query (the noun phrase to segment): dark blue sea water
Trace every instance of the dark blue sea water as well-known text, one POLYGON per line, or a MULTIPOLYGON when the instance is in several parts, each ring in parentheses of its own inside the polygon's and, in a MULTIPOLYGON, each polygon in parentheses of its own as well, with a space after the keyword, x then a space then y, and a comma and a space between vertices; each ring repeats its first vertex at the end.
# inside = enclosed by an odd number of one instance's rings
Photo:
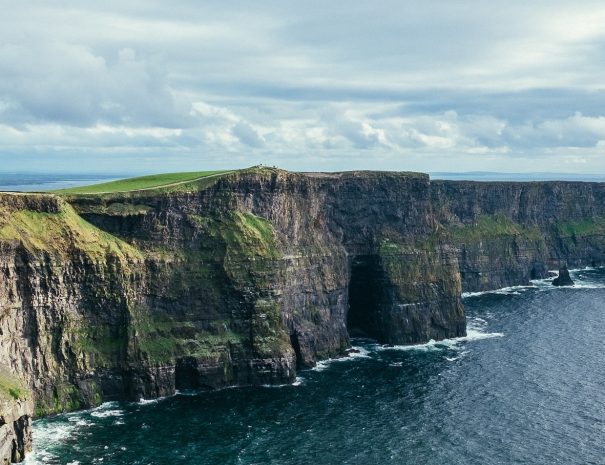
POLYGON ((127 175, 105 174, 70 174, 56 173, 52 174, 30 173, 0 172, 0 192, 42 192, 46 191, 87 185, 102 182, 106 182, 121 178, 130 177, 127 175))
POLYGON ((580 286, 558 289, 542 281, 533 288, 515 288, 465 297, 469 328, 469 337, 412 347, 383 348, 369 341, 356 341, 362 352, 352 359, 322 363, 317 369, 301 373, 298 385, 273 388, 235 388, 215 392, 181 395, 154 402, 105 404, 91 411, 68 414, 35 422, 35 449, 27 464, 196 464, 330 464, 534 464, 605 464, 605 269, 576 271, 572 274, 580 286))

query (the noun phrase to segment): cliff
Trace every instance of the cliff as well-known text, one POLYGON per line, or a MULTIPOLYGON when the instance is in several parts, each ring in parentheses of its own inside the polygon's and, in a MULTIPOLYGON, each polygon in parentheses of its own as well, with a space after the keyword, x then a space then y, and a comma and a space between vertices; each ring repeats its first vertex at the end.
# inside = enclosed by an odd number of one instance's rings
POLYGON ((605 184, 576 182, 531 182, 527 183, 499 182, 484 183, 476 182, 432 181, 431 186, 432 201, 437 220, 442 226, 448 242, 456 249, 462 283, 463 291, 481 291, 516 285, 528 284, 530 279, 545 278, 548 270, 557 269, 562 262, 566 262, 571 268, 605 265, 605 184))
POLYGON ((0 364, 11 379, 0 414, 1 458, 18 461, 29 446, 31 417, 92 406, 105 400, 150 398, 172 394, 178 389, 293 382, 298 369, 313 366, 317 360, 340 356, 350 345, 350 335, 364 334, 386 344, 410 344, 465 335, 465 320, 460 292, 526 283, 530 277, 539 277, 564 258, 572 266, 602 263, 605 251, 605 224, 602 200, 605 190, 601 184, 567 183, 470 183, 430 181, 427 175, 415 173, 289 173, 281 170, 255 168, 151 190, 89 195, 0 194, 0 364))

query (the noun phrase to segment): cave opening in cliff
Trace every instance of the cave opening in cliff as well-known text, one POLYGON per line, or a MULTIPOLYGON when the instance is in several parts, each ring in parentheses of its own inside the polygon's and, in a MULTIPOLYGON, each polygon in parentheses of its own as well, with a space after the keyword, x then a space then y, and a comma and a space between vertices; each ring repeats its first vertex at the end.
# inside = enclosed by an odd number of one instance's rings
POLYGON ((197 360, 192 357, 186 357, 177 360, 175 368, 175 388, 179 390, 199 389, 208 387, 202 381, 202 377, 199 369, 197 360))
POLYGON ((384 291, 383 286, 382 273, 377 256, 359 256, 352 259, 349 287, 349 305, 347 317, 347 329, 351 337, 368 337, 381 341, 383 334, 381 319, 381 305, 384 291))

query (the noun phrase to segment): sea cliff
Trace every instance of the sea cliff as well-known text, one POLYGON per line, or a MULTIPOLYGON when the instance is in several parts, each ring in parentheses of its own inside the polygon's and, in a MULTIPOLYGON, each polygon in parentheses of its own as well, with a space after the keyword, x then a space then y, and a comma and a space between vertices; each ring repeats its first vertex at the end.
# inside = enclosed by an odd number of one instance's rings
POLYGON ((605 185, 586 183, 478 183, 431 181, 426 174, 371 172, 323 173, 290 173, 279 169, 255 168, 164 188, 92 195, 0 194, 0 374, 0 395, 0 456, 5 462, 20 460, 31 444, 31 417, 94 406, 105 400, 134 400, 170 395, 177 389, 211 389, 235 385, 292 383, 298 370, 312 366, 320 359, 342 356, 350 346, 350 335, 365 334, 385 344, 410 344, 465 335, 465 321, 461 292, 525 284, 566 260, 571 266, 597 265, 605 262, 605 185))

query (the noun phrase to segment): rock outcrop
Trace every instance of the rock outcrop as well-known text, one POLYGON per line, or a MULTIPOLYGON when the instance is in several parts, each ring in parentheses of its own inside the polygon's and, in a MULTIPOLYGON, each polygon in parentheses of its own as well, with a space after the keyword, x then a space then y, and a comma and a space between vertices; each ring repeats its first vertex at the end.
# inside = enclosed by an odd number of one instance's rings
POLYGON ((567 265, 562 265, 564 266, 560 267, 558 275, 551 283, 555 286, 573 286, 574 284, 573 280, 571 279, 567 265))
POLYGON ((410 344, 465 335, 465 321, 461 292, 527 283, 530 278, 545 276, 548 269, 564 259, 574 266, 605 262, 605 188, 599 184, 569 183, 490 183, 430 182, 427 175, 415 173, 289 173, 281 170, 256 168, 162 189, 124 193, 74 196, 0 194, 0 364, 28 390, 10 393, 1 412, 2 458, 20 459, 30 444, 29 426, 32 417, 93 406, 105 400, 152 398, 171 394, 178 388, 210 389, 233 385, 280 384, 294 381, 297 371, 325 358, 340 356, 350 348, 350 334, 364 334, 386 344, 410 344), (6 446, 9 436, 16 446, 6 446))
POLYGON ((5 368, 0 368, 0 463, 5 464, 20 462, 31 449, 32 441, 31 420, 33 408, 33 402, 29 391, 22 382, 9 373, 5 368))

